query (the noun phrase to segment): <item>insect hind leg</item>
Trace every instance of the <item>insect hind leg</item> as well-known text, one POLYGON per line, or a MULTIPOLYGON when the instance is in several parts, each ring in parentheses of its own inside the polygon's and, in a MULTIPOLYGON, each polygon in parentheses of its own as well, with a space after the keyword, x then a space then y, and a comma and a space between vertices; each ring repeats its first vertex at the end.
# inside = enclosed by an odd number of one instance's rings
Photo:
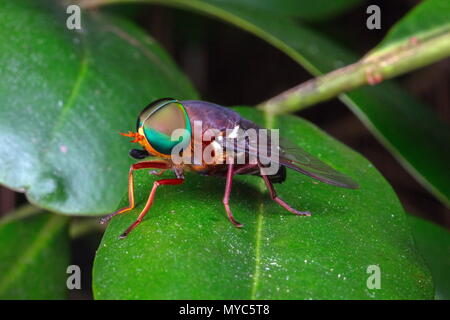
POLYGON ((233 177, 236 172, 234 171, 233 164, 228 164, 225 192, 224 195, 223 202, 228 218, 233 225, 239 228, 243 226, 242 224, 235 219, 232 213, 229 205, 229 201, 232 185, 232 181, 233 177))
POLYGON ((276 192, 271 181, 270 181, 268 176, 264 175, 261 175, 269 191, 271 198, 281 206, 291 213, 298 215, 306 216, 310 216, 312 214, 308 211, 299 211, 293 208, 283 200, 277 196, 276 192))

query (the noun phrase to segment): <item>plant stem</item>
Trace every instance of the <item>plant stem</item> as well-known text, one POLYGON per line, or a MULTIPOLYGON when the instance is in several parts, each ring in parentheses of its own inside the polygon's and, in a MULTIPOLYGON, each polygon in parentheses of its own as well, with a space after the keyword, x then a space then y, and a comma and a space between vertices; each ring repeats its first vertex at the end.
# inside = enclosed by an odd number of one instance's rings
POLYGON ((314 104, 331 99, 339 95, 367 84, 375 85, 383 80, 389 79, 399 75, 427 65, 444 58, 450 56, 450 30, 444 31, 420 41, 414 38, 411 39, 402 46, 370 54, 357 62, 301 84, 282 93, 258 105, 258 108, 273 114, 278 114, 301 110, 314 104))

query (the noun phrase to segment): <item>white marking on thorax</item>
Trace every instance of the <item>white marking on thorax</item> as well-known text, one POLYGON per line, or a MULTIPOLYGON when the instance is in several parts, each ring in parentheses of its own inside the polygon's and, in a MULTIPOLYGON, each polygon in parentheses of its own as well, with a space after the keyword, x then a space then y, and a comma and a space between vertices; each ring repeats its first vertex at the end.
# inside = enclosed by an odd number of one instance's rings
POLYGON ((233 138, 237 138, 238 134, 238 132, 240 128, 239 126, 235 126, 232 131, 228 136, 228 138, 235 139, 233 138))

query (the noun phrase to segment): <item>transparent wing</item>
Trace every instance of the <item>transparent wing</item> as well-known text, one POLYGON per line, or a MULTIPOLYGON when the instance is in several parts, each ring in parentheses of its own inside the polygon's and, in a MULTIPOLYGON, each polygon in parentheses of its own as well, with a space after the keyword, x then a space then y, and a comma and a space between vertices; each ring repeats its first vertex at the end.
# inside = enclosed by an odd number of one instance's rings
MULTIPOLYGON (((270 143, 254 143, 253 139, 249 138, 247 133, 242 130, 238 133, 233 134, 232 137, 228 136, 224 137, 222 141, 223 146, 229 150, 233 150, 236 154, 243 153, 258 159, 264 163, 268 163, 272 161, 318 180, 325 183, 341 187, 355 189, 359 187, 357 183, 349 177, 339 172, 333 168, 305 151, 301 148, 286 139, 280 138, 278 146, 271 146, 270 143)), ((265 141, 271 142, 270 134, 265 141)))
POLYGON ((359 187, 357 183, 349 177, 341 173, 333 168, 305 151, 288 140, 282 138, 280 139, 279 150, 280 164, 293 169, 325 183, 347 188, 355 189, 359 187))

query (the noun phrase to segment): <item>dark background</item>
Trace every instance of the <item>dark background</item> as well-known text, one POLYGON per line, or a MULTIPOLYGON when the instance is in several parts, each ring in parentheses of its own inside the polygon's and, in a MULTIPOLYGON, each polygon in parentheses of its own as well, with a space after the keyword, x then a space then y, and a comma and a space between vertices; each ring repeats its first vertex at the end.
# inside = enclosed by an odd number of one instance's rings
MULTIPOLYGON (((211 18, 184 11, 156 6, 138 5, 122 5, 107 9, 131 16, 137 23, 162 44, 192 81, 203 99, 227 106, 240 105, 255 105, 311 78, 303 68, 286 55, 267 43, 246 32, 211 18)), ((420 216, 446 227, 450 230, 450 211, 416 181, 372 135, 346 106, 337 99, 334 99, 297 113, 314 123, 334 137, 362 154, 371 161, 393 186, 407 212, 420 216)), ((379 42, 393 24, 419 2, 415 0, 398 0, 394 1, 370 1, 364 2, 340 16, 323 21, 313 21, 309 24, 362 56, 379 42), (366 7, 371 4, 378 4, 381 9, 382 30, 367 30, 366 25, 366 7)), ((450 125, 450 58, 396 79, 403 87, 417 99, 423 102, 450 125)), ((73 263, 90 272, 96 249, 101 238, 99 232, 73 240, 72 246, 73 263)), ((0 186, 0 216, 26 202, 26 197, 0 186)), ((92 297, 90 291, 90 275, 83 277, 82 291, 71 292, 71 298, 88 299, 92 297)))

